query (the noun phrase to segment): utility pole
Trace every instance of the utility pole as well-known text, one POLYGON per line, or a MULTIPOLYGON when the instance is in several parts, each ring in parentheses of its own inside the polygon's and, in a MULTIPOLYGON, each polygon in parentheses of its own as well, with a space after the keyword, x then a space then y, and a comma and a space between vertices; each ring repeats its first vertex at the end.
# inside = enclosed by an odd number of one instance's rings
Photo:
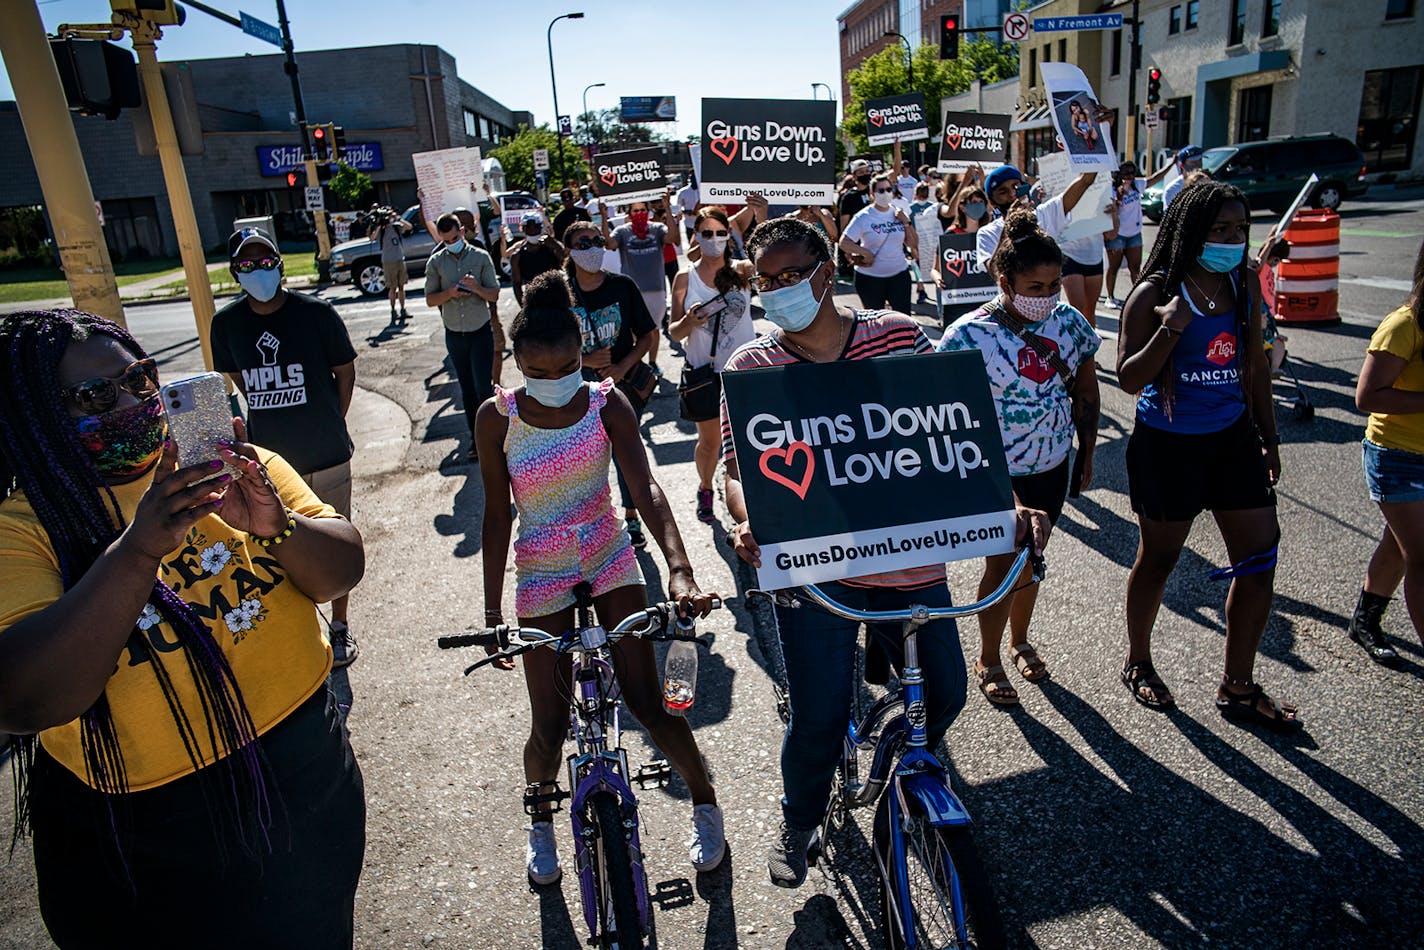
MULTIPOLYGON (((1139 0, 1133 0, 1131 18, 1131 45, 1129 61, 1128 118, 1127 124, 1129 145, 1126 155, 1129 160, 1136 162, 1136 147, 1138 139, 1137 129, 1140 118, 1138 114, 1137 91, 1138 71, 1141 65, 1140 22, 1139 0)), ((1149 144, 1151 136, 1149 129, 1149 144)))
MULTIPOLYGON (((316 257, 319 283, 330 283, 330 262, 331 250, 330 237, 327 226, 327 215, 324 209, 310 212, 313 218, 317 248, 316 257)), ((321 188, 319 168, 315 148, 304 148, 304 165, 306 176, 306 183, 309 188, 321 188)), ((333 131, 329 123, 321 137, 330 159, 335 157, 334 151, 335 147, 333 131)), ((307 126, 302 126, 303 141, 307 141, 308 133, 307 126)))
POLYGON ((130 32, 133 46, 138 59, 138 68, 151 118, 188 289, 205 367, 213 368, 210 340, 210 328, 215 307, 203 248, 156 50, 156 42, 163 34, 158 24, 116 10, 115 22, 130 32))
POLYGON ((35 0, 0 0, 0 50, 12 85, 63 268, 75 307, 126 325, 111 262, 82 155, 59 76, 35 0))
POLYGON ((306 117, 299 78, 298 67, 295 57, 289 22, 286 12, 284 0, 275 0, 282 40, 282 47, 285 57, 284 70, 290 78, 294 102, 294 109, 301 136, 304 156, 311 149, 306 126, 306 117))

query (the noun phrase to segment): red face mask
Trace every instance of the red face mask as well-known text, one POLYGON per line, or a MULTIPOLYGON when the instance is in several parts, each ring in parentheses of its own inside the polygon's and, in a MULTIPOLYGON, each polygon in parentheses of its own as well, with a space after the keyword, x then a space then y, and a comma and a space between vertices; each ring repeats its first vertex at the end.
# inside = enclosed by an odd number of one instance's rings
POLYGON ((629 213, 629 220, 633 228, 635 235, 641 238, 646 236, 648 232, 649 220, 649 213, 645 211, 635 211, 629 213))

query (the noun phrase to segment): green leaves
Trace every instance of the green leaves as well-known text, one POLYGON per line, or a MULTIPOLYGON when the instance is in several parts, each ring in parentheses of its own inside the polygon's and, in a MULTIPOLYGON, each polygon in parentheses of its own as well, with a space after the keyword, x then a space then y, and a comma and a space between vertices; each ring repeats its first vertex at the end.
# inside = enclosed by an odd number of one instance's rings
POLYGON ((512 190, 535 191, 537 186, 532 153, 537 149, 547 149, 550 157, 549 190, 556 193, 566 182, 574 186, 587 178, 589 173, 579 146, 568 140, 564 141, 562 165, 560 159, 557 134, 546 123, 535 128, 521 127, 518 133, 490 152, 490 156, 498 160, 504 171, 507 186, 512 190))
POLYGON ((327 183, 332 193, 340 197, 352 208, 360 207, 364 197, 374 191, 373 183, 369 175, 344 162, 339 164, 338 170, 327 183))

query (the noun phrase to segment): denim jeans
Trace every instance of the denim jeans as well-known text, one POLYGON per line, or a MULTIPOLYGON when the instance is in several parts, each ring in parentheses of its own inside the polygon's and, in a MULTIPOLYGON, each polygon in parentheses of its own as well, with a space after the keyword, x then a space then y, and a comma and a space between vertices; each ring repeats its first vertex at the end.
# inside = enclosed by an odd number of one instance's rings
MULTIPOLYGON (((859 626, 804 600, 800 608, 776 607, 776 615, 788 686, 790 718, 781 753, 783 785, 783 815, 788 826, 801 830, 818 826, 829 801, 830 786, 850 720, 852 691, 861 685, 853 681, 859 626)), ((935 748, 965 703, 967 680, 966 668, 955 622, 947 620, 928 623, 918 630, 918 655, 923 674, 929 748, 935 748)), ((949 606, 952 600, 945 583, 909 590, 890 588, 863 588, 832 582, 818 585, 833 600, 857 610, 899 610, 916 603, 931 607, 949 606)), ((903 632, 900 624, 868 624, 869 630, 888 652, 898 671, 903 662, 903 632)))
POLYGON ((493 330, 489 324, 477 330, 466 332, 445 330, 446 347, 456 376, 468 425, 473 434, 476 413, 483 401, 493 395, 493 330))

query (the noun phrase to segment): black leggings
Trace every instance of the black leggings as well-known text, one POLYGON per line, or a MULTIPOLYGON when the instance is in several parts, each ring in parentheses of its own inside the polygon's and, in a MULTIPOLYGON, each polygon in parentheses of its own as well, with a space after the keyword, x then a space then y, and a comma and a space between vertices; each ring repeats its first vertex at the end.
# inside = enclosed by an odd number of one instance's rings
POLYGON ((227 791, 210 768, 151 789, 115 797, 111 814, 106 800, 41 749, 37 752, 31 783, 34 855, 41 913, 52 938, 60 948, 285 948, 350 950, 353 940, 354 896, 363 861, 365 838, 365 802, 362 778, 329 690, 325 686, 258 741, 269 765, 267 792, 272 803, 271 854, 243 855, 222 812, 215 814, 205 797, 220 808, 227 791))
POLYGON ((905 314, 911 314, 911 282, 908 268, 900 273, 889 277, 875 277, 856 272, 854 280, 855 287, 864 307, 869 310, 879 310, 887 308, 905 314))

